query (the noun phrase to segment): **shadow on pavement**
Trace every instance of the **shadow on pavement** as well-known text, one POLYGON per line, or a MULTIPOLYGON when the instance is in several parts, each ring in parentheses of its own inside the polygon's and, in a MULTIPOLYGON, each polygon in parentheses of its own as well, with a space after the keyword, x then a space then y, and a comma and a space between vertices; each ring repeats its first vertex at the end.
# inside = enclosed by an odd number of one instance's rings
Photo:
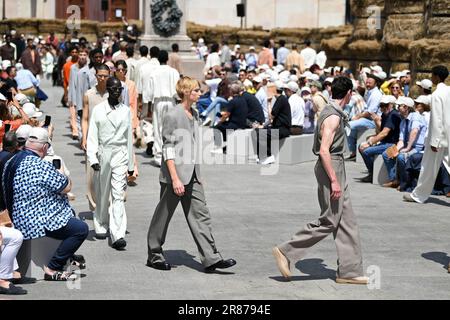
MULTIPOLYGON (((299 272, 306 275, 296 276, 291 276, 290 281, 298 281, 321 280, 328 279, 335 280, 336 276, 336 271, 328 268, 326 264, 324 264, 322 259, 306 259, 300 261, 296 263, 295 268, 299 270, 299 272)), ((286 282, 290 280, 287 280, 281 276, 277 276, 273 277, 269 277, 272 279, 279 282, 286 282)))
MULTIPOLYGON (((192 269, 204 273, 204 266, 193 258, 196 258, 184 250, 169 250, 164 252, 164 256, 167 262, 171 264, 174 267, 181 266, 185 266, 192 269)), ((231 272, 227 272, 216 270, 211 273, 217 274, 221 274, 225 275, 230 274, 235 274, 231 272)))
POLYGON ((433 197, 434 198, 429 198, 427 201, 427 203, 431 203, 440 205, 450 207, 450 203, 446 201, 444 201, 440 199, 433 197))
POLYGON ((447 253, 441 252, 426 252, 428 253, 423 253, 421 256, 426 259, 430 260, 442 265, 444 267, 443 268, 447 269, 447 268, 450 263, 450 258, 447 253))

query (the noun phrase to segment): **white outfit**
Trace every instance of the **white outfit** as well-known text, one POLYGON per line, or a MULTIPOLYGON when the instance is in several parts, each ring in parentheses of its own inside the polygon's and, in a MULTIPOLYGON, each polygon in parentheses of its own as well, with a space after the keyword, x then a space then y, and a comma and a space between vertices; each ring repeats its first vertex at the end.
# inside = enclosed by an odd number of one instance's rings
POLYGON ((307 47, 300 52, 300 55, 304 58, 305 66, 306 69, 310 68, 313 64, 315 64, 317 54, 315 50, 309 47, 307 47))
POLYGON ((417 186, 411 194, 411 196, 416 202, 423 203, 428 199, 433 189, 439 169, 444 158, 448 156, 450 158, 449 152, 450 126, 450 113, 448 109, 450 105, 450 88, 443 83, 439 83, 435 91, 432 95, 430 121, 428 135, 425 141, 425 152, 423 157, 421 170, 417 186), (438 148, 438 152, 433 152, 430 146, 438 148))
POLYGON ((113 243, 118 240, 125 237, 127 222, 124 200, 127 183, 127 171, 134 171, 134 165, 132 143, 133 143, 132 132, 131 115, 130 108, 124 104, 120 104, 113 110, 107 101, 105 101, 94 107, 90 120, 87 143, 87 155, 90 165, 100 164, 100 172, 96 172, 94 176, 96 188, 97 200, 94 218, 94 225, 96 234, 105 234, 110 229, 111 239, 113 243), (111 196, 111 207, 109 207, 110 203, 111 196))
POLYGON ((137 87, 138 93, 142 95, 143 103, 146 104, 150 103, 152 94, 150 84, 150 78, 155 71, 160 65, 160 64, 158 60, 159 59, 153 58, 149 61, 150 62, 145 64, 141 67, 139 77, 139 81, 137 87))
POLYGON ((145 64, 149 63, 151 61, 146 57, 141 57, 136 63, 134 78, 129 79, 135 82, 139 94, 141 94, 139 86, 140 73, 142 68, 145 64))
POLYGON ((221 66, 221 60, 219 54, 216 52, 215 52, 208 55, 205 66, 203 71, 204 71, 205 75, 207 71, 212 68, 216 66, 221 66))
POLYGON ((303 126, 304 124, 305 110, 304 112, 305 107, 305 103, 303 99, 297 94, 294 94, 288 99, 291 110, 292 122, 292 126, 303 126))
POLYGON ((167 65, 162 65, 156 69, 150 77, 149 86, 149 90, 150 94, 148 98, 152 103, 153 107, 153 132, 154 138, 153 153, 155 157, 154 161, 160 164, 162 159, 162 147, 163 143, 162 138, 162 122, 165 112, 176 104, 175 99, 177 95, 176 90, 176 85, 180 78, 180 76, 177 70, 167 65))
POLYGON ((0 231, 2 235, 3 239, 3 243, 0 249, 0 279, 12 279, 14 271, 18 269, 16 258, 18 252, 22 244, 23 240, 23 236, 21 232, 13 228, 4 227, 0 227, 0 231))
POLYGON ((128 71, 126 75, 126 78, 129 80, 135 79, 135 76, 136 68, 138 60, 137 60, 133 58, 129 58, 126 60, 127 68, 128 66, 128 71))

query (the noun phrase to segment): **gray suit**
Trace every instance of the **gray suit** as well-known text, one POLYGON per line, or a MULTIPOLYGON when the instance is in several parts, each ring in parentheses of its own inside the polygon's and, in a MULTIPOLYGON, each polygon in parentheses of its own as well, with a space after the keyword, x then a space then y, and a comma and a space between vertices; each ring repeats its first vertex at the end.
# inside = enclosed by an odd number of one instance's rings
POLYGON ((197 246, 202 264, 207 267, 223 260, 216 248, 211 228, 211 217, 207 207, 203 189, 199 176, 200 172, 198 160, 200 142, 198 113, 194 110, 192 120, 189 119, 181 105, 177 105, 166 113, 163 119, 163 159, 161 168, 160 181, 161 186, 160 201, 154 213, 148 232, 148 259, 149 263, 164 262, 162 246, 164 244, 169 223, 180 200, 188 224, 197 246), (166 164, 166 160, 174 160, 178 176, 185 186, 185 194, 181 197, 177 196, 174 192, 170 175, 166 164))

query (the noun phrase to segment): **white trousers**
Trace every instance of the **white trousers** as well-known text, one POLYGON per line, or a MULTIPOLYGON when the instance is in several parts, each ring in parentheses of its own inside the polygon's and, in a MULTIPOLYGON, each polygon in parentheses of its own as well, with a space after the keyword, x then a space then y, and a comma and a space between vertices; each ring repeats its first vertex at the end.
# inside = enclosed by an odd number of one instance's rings
POLYGON ((420 203, 424 203, 430 196, 433 190, 440 167, 444 158, 444 156, 448 154, 448 148, 442 148, 438 149, 438 152, 433 152, 428 142, 426 142, 425 147, 425 152, 422 161, 420 174, 417 185, 411 194, 411 196, 416 202, 420 203))
POLYGON ((175 103, 173 100, 168 99, 164 99, 159 101, 157 100, 155 101, 153 109, 153 129, 154 138, 153 153, 156 161, 161 163, 162 159, 162 147, 163 143, 162 138, 162 128, 163 120, 165 113, 170 109, 168 108, 174 107, 175 103))
POLYGON ((18 252, 22 244, 23 240, 23 236, 21 232, 13 228, 0 227, 0 231, 2 235, 3 239, 3 243, 0 249, 0 279, 9 279, 13 278, 14 270, 18 269, 16 258, 18 252))
POLYGON ((118 240, 125 237, 127 223, 127 219, 124 201, 127 185, 128 157, 126 148, 120 149, 109 149, 104 149, 99 153, 100 171, 94 173, 96 196, 96 206, 94 216, 94 226, 96 234, 105 234, 109 229, 111 238, 113 243, 118 240))

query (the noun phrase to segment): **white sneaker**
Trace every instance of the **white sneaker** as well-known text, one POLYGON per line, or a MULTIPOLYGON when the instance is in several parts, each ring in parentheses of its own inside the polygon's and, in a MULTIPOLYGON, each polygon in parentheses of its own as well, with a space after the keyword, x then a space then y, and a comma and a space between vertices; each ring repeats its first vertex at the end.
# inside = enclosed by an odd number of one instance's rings
POLYGON ((212 120, 209 118, 207 118, 202 124, 203 126, 207 126, 211 124, 212 120))
POLYGON ((267 158, 263 161, 260 163, 263 165, 267 165, 275 163, 275 158, 273 155, 267 158))
POLYGON ((221 148, 215 148, 211 150, 211 154, 223 154, 223 149, 221 148))

